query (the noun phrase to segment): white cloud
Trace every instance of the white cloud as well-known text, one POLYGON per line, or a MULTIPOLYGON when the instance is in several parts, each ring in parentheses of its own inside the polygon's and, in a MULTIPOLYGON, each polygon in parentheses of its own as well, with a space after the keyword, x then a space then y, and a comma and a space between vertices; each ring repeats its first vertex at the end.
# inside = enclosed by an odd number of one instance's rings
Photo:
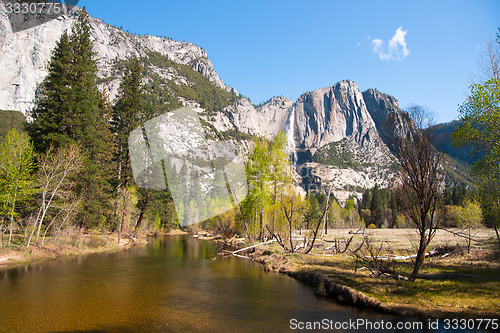
POLYGON ((380 60, 402 60, 406 58, 410 53, 407 47, 407 44, 405 39, 407 32, 400 27, 396 31, 394 35, 391 39, 386 48, 384 40, 378 39, 373 39, 371 42, 373 52, 378 53, 380 60))

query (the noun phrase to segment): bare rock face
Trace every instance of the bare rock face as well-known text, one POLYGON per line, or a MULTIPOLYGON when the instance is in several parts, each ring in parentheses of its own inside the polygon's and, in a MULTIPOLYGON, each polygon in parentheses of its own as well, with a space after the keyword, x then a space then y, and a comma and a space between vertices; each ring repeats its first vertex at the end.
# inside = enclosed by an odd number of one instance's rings
POLYGON ((363 100, 363 96, 353 81, 342 81, 331 87, 324 88, 311 92, 303 94, 298 100, 296 104, 295 129, 295 137, 298 147, 302 149, 310 149, 315 150, 329 143, 339 141, 347 137, 355 136, 357 142, 363 145, 370 141, 376 135, 375 124, 369 113, 363 100))
POLYGON ((288 132, 290 125, 290 119, 293 103, 290 99, 283 97, 275 97, 260 107, 256 107, 248 98, 241 98, 235 103, 227 107, 223 111, 219 112, 214 116, 204 118, 208 121, 219 131, 226 131, 234 129, 246 134, 258 136, 270 139, 279 131, 288 132))
MULTIPOLYGON (((60 17, 44 25, 17 33, 13 33, 7 16, 2 8, 0 8, 0 44, 0 88, 0 109, 7 110, 16 110, 24 113, 33 107, 34 103, 35 93, 37 85, 44 79, 47 74, 45 67, 57 40, 63 32, 71 27, 74 17, 60 17)), ((0 7, 3 7, 3 3, 0 3, 0 7)))
MULTIPOLYGON (((34 105, 36 87, 47 75, 46 67, 56 42, 64 31, 70 32, 78 13, 72 12, 44 24, 13 34, 8 18, 3 9, 3 3, 0 4, 0 45, 0 73, 0 109, 22 111, 25 115, 34 105)), ((123 60, 130 56, 144 57, 149 52, 157 52, 175 62, 189 66, 203 75, 216 85, 230 92, 236 92, 233 88, 226 86, 214 70, 205 50, 193 44, 152 36, 139 36, 128 33, 104 23, 100 19, 90 18, 92 34, 99 69, 98 76, 103 79, 111 76, 113 65, 119 60, 123 60)), ((106 87, 110 94, 111 99, 115 98, 119 85, 119 79, 112 79, 100 88, 106 87)))
POLYGON ((343 81, 332 86, 303 94, 296 103, 294 137, 296 141, 296 145, 301 152, 310 152, 310 156, 314 156, 317 150, 333 142, 338 142, 347 138, 360 148, 368 149, 383 146, 375 123, 367 107, 362 94, 354 81, 343 81))
POLYGON ((273 98, 263 105, 257 108, 257 111, 261 120, 261 127, 265 127, 263 130, 263 136, 269 138, 275 135, 278 131, 287 132, 290 130, 291 122, 293 125, 293 121, 290 118, 292 114, 293 101, 285 97, 279 96, 281 97, 275 97, 273 98), (262 126, 263 124, 267 124, 267 126, 262 126))
POLYGON ((377 130, 381 138, 384 142, 391 150, 395 150, 395 138, 400 137, 405 137, 414 130, 411 126, 411 120, 408 114, 401 111, 398 101, 393 97, 382 93, 374 89, 370 89, 362 93, 363 97, 368 110, 377 127, 377 130))
POLYGON ((396 159, 391 151, 390 143, 394 143, 394 135, 398 134, 406 129, 406 121, 395 99, 373 90, 361 94, 355 82, 343 81, 332 86, 303 94, 297 101, 295 107, 294 137, 299 157, 298 173, 303 177, 303 184, 310 189, 321 187, 331 187, 337 198, 344 202, 352 194, 360 196, 362 188, 370 188, 377 184, 386 187, 392 182, 395 175, 395 167, 396 159), (395 119, 395 124, 386 128, 381 125, 395 119))

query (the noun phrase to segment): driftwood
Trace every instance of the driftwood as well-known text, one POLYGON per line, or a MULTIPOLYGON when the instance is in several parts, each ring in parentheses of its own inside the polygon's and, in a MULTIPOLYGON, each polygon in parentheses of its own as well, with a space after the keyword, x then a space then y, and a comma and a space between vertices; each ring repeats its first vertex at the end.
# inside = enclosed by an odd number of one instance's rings
MULTIPOLYGON (((403 256, 399 256, 387 254, 386 255, 378 256, 377 255, 376 259, 383 260, 407 260, 416 258, 417 257, 416 253, 415 255, 403 256)), ((435 256, 440 254, 440 252, 436 250, 433 251, 425 253, 425 258, 435 256)))
POLYGON ((247 259, 251 259, 250 257, 237 254, 240 252, 246 251, 261 245, 264 245, 275 242, 277 241, 273 239, 274 240, 272 240, 254 245, 237 250, 236 251, 222 250, 221 255, 226 256, 232 255, 237 257, 247 259))
POLYGON ((333 250, 334 253, 345 253, 348 249, 353 239, 353 236, 348 239, 349 240, 338 241, 335 237, 334 244, 326 248, 326 250, 333 250), (340 247, 340 246, 343 241, 344 245, 342 250, 340 247))
POLYGON ((245 251, 256 247, 262 245, 268 244, 276 241, 274 238, 273 240, 261 243, 251 246, 231 252, 233 255, 237 253, 245 251))
MULTIPOLYGON (((442 259, 450 256, 454 254, 455 250, 453 248, 445 247, 439 247, 434 250, 426 253, 425 254, 425 258, 438 257, 437 259, 442 259)), ((418 255, 399 256, 388 254, 386 254, 381 256, 377 256, 376 259, 381 260, 406 260, 415 259, 418 255)))

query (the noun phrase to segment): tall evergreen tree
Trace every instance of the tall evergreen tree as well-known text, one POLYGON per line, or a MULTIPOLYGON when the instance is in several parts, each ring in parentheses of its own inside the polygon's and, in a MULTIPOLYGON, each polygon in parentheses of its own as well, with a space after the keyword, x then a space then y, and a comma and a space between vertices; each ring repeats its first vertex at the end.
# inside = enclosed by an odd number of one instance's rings
POLYGON ((96 226, 109 211, 111 188, 109 183, 110 177, 111 152, 113 148, 111 132, 107 117, 110 117, 110 104, 97 88, 97 67, 92 47, 91 34, 88 12, 84 9, 79 14, 77 21, 73 27, 71 38, 72 61, 71 65, 72 75, 71 87, 72 91, 72 112, 68 120, 72 139, 82 143, 84 150, 84 165, 78 177, 79 183, 79 189, 83 196, 83 207, 80 218, 83 226, 96 226))
POLYGON ((369 189, 365 189, 362 196, 362 209, 370 209, 371 207, 371 198, 370 191, 369 189))
MULTIPOLYGON (((117 209, 116 213, 119 220, 119 233, 128 231, 129 212, 127 208, 127 202, 129 198, 129 186, 132 180, 132 173, 128 145, 128 138, 131 132, 146 121, 154 117, 151 108, 146 108, 142 73, 143 69, 138 59, 134 57, 129 60, 125 67, 121 84, 119 90, 119 97, 113 109, 113 130, 116 135, 116 139, 117 151, 115 157, 117 163, 117 167, 115 171, 116 189, 120 198, 119 202, 123 203, 123 209, 117 209)), ((140 226, 143 217, 149 203, 150 197, 149 190, 138 191, 141 211, 138 220, 135 224, 136 227, 140 226)))
POLYGON ((379 187, 378 184, 376 184, 372 191, 372 195, 370 209, 373 211, 380 209, 381 209, 383 204, 382 199, 381 192, 379 187))
POLYGON ((31 136, 38 151, 43 152, 50 146, 60 147, 76 142, 83 148, 83 166, 75 179, 77 183, 77 189, 83 197, 81 214, 79 218, 83 226, 89 226, 96 225, 109 208, 110 195, 111 191, 109 183, 110 176, 111 154, 114 145, 108 120, 111 116, 110 105, 97 89, 97 67, 92 48, 91 33, 88 12, 81 10, 69 36, 64 32, 57 44, 48 67, 49 73, 41 86, 37 106, 32 113, 33 121, 28 127, 28 131, 31 136))
POLYGON ((382 193, 377 183, 372 190, 371 206, 370 204, 370 206, 372 221, 375 225, 380 226, 381 218, 383 211, 383 200, 382 193))
POLYGON ((44 152, 50 145, 57 147, 67 144, 71 141, 69 130, 66 122, 70 114, 70 110, 72 94, 71 82, 72 80, 72 53, 70 39, 65 31, 57 42, 50 61, 47 67, 48 74, 37 90, 37 105, 32 111, 30 115, 33 121, 27 124, 27 131, 33 141, 35 148, 38 152, 44 152))
POLYGON ((146 107, 145 102, 144 87, 142 83, 143 76, 142 73, 143 69, 138 59, 134 57, 129 60, 125 67, 121 84, 119 90, 119 97, 113 109, 113 130, 116 134, 117 148, 118 149, 117 156, 118 168, 117 172, 118 186, 125 185, 129 182, 131 175, 130 157, 128 151, 128 137, 133 130, 145 122, 153 117, 152 112, 146 107))

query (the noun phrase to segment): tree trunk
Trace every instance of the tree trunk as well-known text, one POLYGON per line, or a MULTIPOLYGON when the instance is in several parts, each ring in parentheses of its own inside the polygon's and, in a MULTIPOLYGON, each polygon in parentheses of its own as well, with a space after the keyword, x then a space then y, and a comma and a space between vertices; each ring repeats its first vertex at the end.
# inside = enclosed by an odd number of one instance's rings
POLYGON ((263 240, 264 236, 264 223, 263 210, 261 207, 259 214, 259 240, 263 240))
POLYGON ((135 226, 134 231, 137 231, 140 227, 142 223, 143 218, 149 202, 150 193, 149 191, 146 193, 146 197, 144 205, 141 210, 140 213, 140 214, 135 226))
POLYGON ((13 218, 11 215, 11 219, 9 227, 9 235, 7 247, 10 247, 11 243, 12 236, 13 222, 13 218))
POLYGON ((128 184, 129 179, 128 176, 125 180, 124 185, 123 187, 125 192, 123 202, 123 210, 122 215, 120 221, 119 231, 118 240, 118 244, 120 241, 121 235, 122 233, 126 234, 127 233, 128 225, 128 197, 129 193, 128 184))
POLYGON ((328 214, 326 214, 325 219, 325 224, 326 226, 325 231, 325 235, 328 235, 328 226, 329 222, 328 218, 328 214))
POLYGON ((3 246, 3 225, 4 219, 3 217, 0 223, 0 248, 4 247, 3 246))
POLYGON ((9 234, 8 247, 10 247, 12 238, 13 231, 14 215, 15 205, 17 194, 16 194, 14 198, 14 202, 13 202, 11 215, 10 222, 10 229, 9 234))
POLYGON ((468 254, 470 254, 471 248, 471 229, 470 227, 468 231, 468 235, 467 244, 468 254))
POLYGON ((498 241, 499 241, 499 247, 500 245, 500 235, 497 224, 495 222, 494 227, 494 229, 496 233, 498 241))
POLYGON ((414 267, 413 271, 408 279, 408 280, 413 282, 417 278, 418 274, 424 263, 425 256, 425 252, 427 247, 427 243, 425 238, 425 232, 424 230, 424 235, 420 235, 420 240, 419 247, 414 267))
POLYGON ((291 207, 290 218, 288 222, 289 222, 289 231, 290 245, 291 247, 290 252, 295 252, 294 246, 293 243, 293 207, 293 203, 291 203, 291 207))

